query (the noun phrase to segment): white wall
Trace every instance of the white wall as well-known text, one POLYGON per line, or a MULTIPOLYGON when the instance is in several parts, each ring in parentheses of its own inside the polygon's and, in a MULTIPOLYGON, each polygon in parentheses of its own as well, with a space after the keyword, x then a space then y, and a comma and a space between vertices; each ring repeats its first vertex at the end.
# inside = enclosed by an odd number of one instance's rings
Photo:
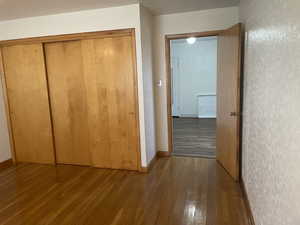
POLYGON ((168 34, 176 34, 194 32, 199 32, 223 29, 227 28, 239 22, 238 13, 238 7, 229 7, 231 8, 226 8, 207 10, 184 13, 157 16, 154 18, 155 26, 155 37, 154 44, 155 42, 154 54, 154 65, 155 83, 162 79, 162 87, 155 86, 156 123, 156 128, 157 150, 162 151, 167 151, 168 147, 167 117, 166 76, 165 49, 164 37, 168 34))
POLYGON ((141 28, 142 57, 142 66, 144 86, 144 102, 145 124, 145 135, 147 159, 148 164, 155 157, 156 153, 155 120, 154 100, 153 73, 153 64, 152 60, 153 54, 152 55, 153 29, 153 17, 151 13, 145 8, 141 6, 140 8, 141 28))
POLYGON ((146 153, 145 130, 144 105, 144 99, 142 61, 142 57, 140 23, 140 13, 139 15, 140 8, 139 4, 125 6, 91 10, 68 13, 53 15, 28 18, 0 22, 0 40, 16 39, 20 38, 64 34, 84 32, 110 30, 130 28, 136 28, 136 38, 137 58, 139 105, 140 130, 142 161, 142 167, 147 165, 146 153))
POLYGON ((281 1, 277 0, 241 0, 241 20, 245 25, 246 34, 244 80, 244 106, 243 113, 244 117, 243 138, 243 177, 248 194, 256 225, 300 225, 300 219, 300 115, 300 13, 300 1, 290 0, 281 1))
POLYGON ((7 160, 11 158, 10 147, 8 130, 7 125, 6 115, 5 112, 2 86, 0 83, 0 163, 7 160))
MULTIPOLYGON (((175 114, 182 117, 198 117, 198 94, 216 94, 217 61, 217 37, 210 37, 208 38, 204 37, 202 38, 197 38, 197 40, 193 45, 188 44, 185 39, 173 40, 171 42, 171 61, 173 85, 173 99, 175 114)), ((206 104, 201 106, 204 107, 209 106, 206 104)), ((210 115, 211 118, 216 115, 210 115)), ((212 101, 212 98, 208 99, 212 101)))

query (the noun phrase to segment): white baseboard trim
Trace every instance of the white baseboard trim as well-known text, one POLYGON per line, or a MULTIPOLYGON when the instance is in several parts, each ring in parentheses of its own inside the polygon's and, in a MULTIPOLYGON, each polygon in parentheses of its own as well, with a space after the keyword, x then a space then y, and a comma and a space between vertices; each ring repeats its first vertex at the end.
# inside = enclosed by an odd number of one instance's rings
POLYGON ((216 119, 216 116, 198 116, 198 118, 212 118, 216 119))
POLYGON ((193 118, 197 118, 198 116, 198 114, 181 114, 180 117, 193 118))

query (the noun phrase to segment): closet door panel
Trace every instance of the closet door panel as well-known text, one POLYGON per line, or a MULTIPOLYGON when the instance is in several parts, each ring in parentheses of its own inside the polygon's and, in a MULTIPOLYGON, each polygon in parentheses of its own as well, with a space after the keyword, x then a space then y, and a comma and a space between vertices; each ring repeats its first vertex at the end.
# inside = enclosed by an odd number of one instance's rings
POLYGON ((91 139, 91 144, 92 162, 94 166, 121 169, 137 170, 139 162, 139 141, 138 130, 136 93, 135 80, 135 65, 133 59, 133 52, 132 39, 128 36, 120 37, 86 40, 82 41, 83 58, 85 82, 87 87, 89 116, 90 132, 93 136, 91 139))
POLYGON ((99 74, 96 65, 96 60, 95 48, 93 40, 86 40, 81 42, 82 44, 82 48, 84 71, 85 85, 88 87, 87 92, 87 100, 88 110, 89 116, 87 117, 89 125, 89 148, 91 156, 92 165, 97 166, 97 165, 102 168, 111 168, 112 161, 114 160, 109 152, 110 146, 109 138, 110 128, 108 125, 108 103, 107 99, 109 94, 107 90, 107 83, 105 80, 110 78, 102 74, 98 77, 99 74), (97 158, 99 163, 95 165, 94 154, 97 151, 97 158))
POLYGON ((136 94, 134 53, 131 36, 122 36, 124 37, 104 38, 46 44, 45 47, 54 129, 57 154, 57 162, 64 163, 86 165, 92 165, 103 168, 138 170, 139 162, 139 143, 136 94))
POLYGON ((47 88, 47 83, 44 60, 43 48, 42 44, 29 44, 27 45, 21 45, 5 47, 2 48, 4 68, 7 86, 7 92, 9 104, 11 121, 16 154, 16 158, 18 162, 53 163, 55 162, 53 142, 52 131, 47 88))
POLYGON ((45 49, 47 69, 48 74, 50 98, 53 118, 54 133, 56 146, 56 157, 58 163, 69 164, 90 165, 89 137, 87 99, 86 92, 87 88, 84 80, 82 59, 81 42, 79 41, 70 41, 66 42, 61 42, 45 44, 45 49))

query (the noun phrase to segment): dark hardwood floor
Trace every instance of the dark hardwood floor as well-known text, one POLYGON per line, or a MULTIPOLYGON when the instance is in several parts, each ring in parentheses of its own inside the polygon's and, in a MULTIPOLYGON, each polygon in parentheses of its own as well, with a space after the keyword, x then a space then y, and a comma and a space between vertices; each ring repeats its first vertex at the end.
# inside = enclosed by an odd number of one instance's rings
POLYGON ((173 118, 173 154, 179 156, 191 156, 195 157, 216 158, 216 119, 209 119, 187 118, 173 118))
POLYGON ((234 182, 215 160, 207 159, 182 157, 160 158, 148 174, 142 174, 135 172, 101 169, 86 167, 63 165, 56 166, 31 164, 23 164, 5 170, 0 173, 0 225, 7 225, 248 225, 248 221, 244 201, 238 184, 234 182))

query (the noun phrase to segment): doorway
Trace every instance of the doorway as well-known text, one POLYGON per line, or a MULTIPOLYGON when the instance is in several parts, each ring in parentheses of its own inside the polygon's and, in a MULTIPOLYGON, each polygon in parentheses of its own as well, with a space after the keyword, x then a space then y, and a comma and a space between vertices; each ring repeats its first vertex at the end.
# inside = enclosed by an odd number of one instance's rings
POLYGON ((170 40, 170 53, 171 59, 170 64, 171 68, 172 98, 173 139, 173 155, 180 156, 185 156, 211 158, 216 158, 216 88, 217 80, 217 36, 211 36, 207 37, 193 37, 170 40))
POLYGON ((174 35, 166 35, 165 39, 167 71, 167 105, 168 127, 168 154, 179 156, 214 158, 218 161, 231 176, 234 180, 238 181, 240 177, 240 156, 241 104, 241 65, 242 33, 241 24, 237 24, 227 29, 205 32, 174 35), (207 46, 202 48, 203 54, 198 46, 202 42, 216 42, 215 50, 208 51, 207 46), (183 48, 188 49, 194 53, 188 56, 183 52, 183 48), (204 70, 205 67, 210 67, 212 71, 208 76, 208 69, 204 70), (191 67, 196 67, 195 72, 191 71, 191 67), (182 97, 182 91, 188 96, 182 97), (213 55, 208 62, 209 54, 213 55), (210 85, 207 84, 210 77, 210 85), (202 86, 203 90, 198 88, 202 86), (178 47, 181 43, 182 47, 178 47))

